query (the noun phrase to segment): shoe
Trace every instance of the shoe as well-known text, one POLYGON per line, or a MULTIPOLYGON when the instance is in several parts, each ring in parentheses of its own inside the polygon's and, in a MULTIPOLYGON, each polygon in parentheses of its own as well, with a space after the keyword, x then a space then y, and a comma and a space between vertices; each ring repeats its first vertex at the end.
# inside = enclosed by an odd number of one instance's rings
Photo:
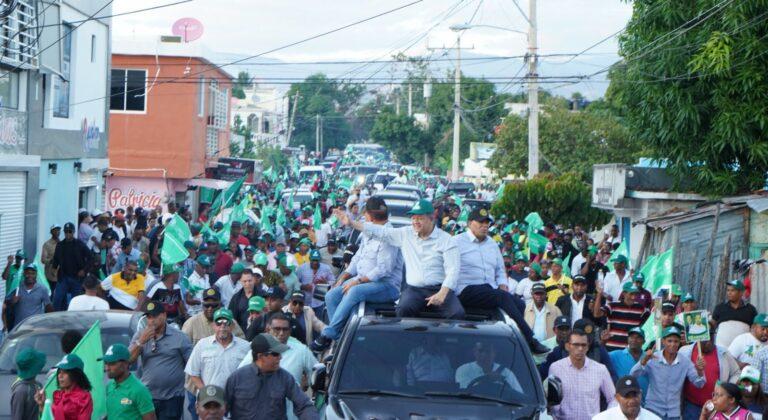
POLYGON ((322 352, 326 350, 332 343, 332 339, 322 335, 320 335, 312 342, 310 347, 312 351, 317 352, 322 352))
POLYGON ((547 353, 551 351, 552 350, 545 346, 537 340, 533 338, 532 338, 530 342, 528 343, 530 349, 532 353, 537 354, 543 354, 547 353))

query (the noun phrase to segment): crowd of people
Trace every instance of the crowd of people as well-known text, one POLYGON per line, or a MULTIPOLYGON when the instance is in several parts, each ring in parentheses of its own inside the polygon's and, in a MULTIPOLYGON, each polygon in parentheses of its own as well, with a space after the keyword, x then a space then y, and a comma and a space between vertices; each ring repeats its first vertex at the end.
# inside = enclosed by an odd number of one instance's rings
MULTIPOLYGON (((590 236, 588 227, 544 224, 534 232, 546 238, 546 246, 535 251, 527 244, 531 230, 526 222, 491 216, 488 206, 466 207, 461 202, 468 198, 495 199, 492 187, 463 197, 448 193, 436 178, 400 173, 399 179, 421 187, 423 195, 408 212, 412 225, 393 228, 386 200, 374 195, 373 186, 340 187, 340 178, 302 180, 287 176, 268 178, 240 192, 234 202, 252 202, 247 220, 233 220, 228 207, 204 202, 194 215, 189 207, 169 202, 166 207, 81 211, 77 222, 51 228, 36 265, 21 250, 8 258, 4 272, 3 332, 31 316, 45 312, 117 309, 142 312, 146 320, 127 345, 113 342, 105 354, 108 418, 179 419, 186 409, 193 418, 315 419, 319 413, 308 396, 307 384, 317 356, 340 338, 349 316, 361 302, 393 304, 398 317, 419 317, 425 312, 437 312, 444 319, 462 319, 473 309, 501 309, 515 321, 536 362, 542 378, 555 377, 562 385, 563 400, 549 411, 557 419, 759 419, 768 402, 763 391, 768 384, 768 315, 760 313, 744 299, 745 284, 738 278, 727 284, 727 301, 718 305, 709 316, 710 340, 688 343, 679 314, 698 309, 696 297, 675 285, 666 290, 662 303, 647 289, 644 274, 630 269, 628 257, 617 252, 622 240, 616 225, 599 237, 590 236), (179 216, 192 233, 183 244, 186 259, 173 264, 163 263, 164 228, 179 216), (314 200, 293 207, 293 197, 280 191, 306 183, 314 200), (643 326, 656 310, 661 313, 658 339, 647 339, 643 326), (137 361, 139 368, 135 374, 129 369, 137 361)), ((51 400, 54 418, 85 418, 93 408, 82 360, 68 353, 56 366, 59 389, 51 400)), ((35 379, 44 365, 45 355, 32 348, 17 352, 18 376, 11 403, 14 418, 37 418, 45 400, 35 379)))

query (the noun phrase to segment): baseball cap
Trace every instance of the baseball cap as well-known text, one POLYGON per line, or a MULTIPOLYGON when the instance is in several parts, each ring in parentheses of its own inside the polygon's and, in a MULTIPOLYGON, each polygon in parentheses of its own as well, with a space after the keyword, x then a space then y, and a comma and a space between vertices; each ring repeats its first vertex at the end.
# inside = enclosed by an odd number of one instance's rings
POLYGON ((73 231, 75 230, 75 226, 73 223, 69 222, 66 222, 64 226, 64 231, 73 231))
POLYGON ((555 318, 553 326, 556 328, 563 326, 567 326, 570 327, 570 321, 568 317, 566 316, 559 316, 555 318))
POLYGON ((560 258, 554 258, 551 263, 554 264, 555 264, 561 267, 563 266, 563 260, 560 258))
POLYGON ((210 257, 207 255, 200 255, 195 261, 203 267, 209 267, 212 265, 210 257))
POLYGON ((670 311, 674 312, 676 309, 676 307, 674 303, 670 302, 663 302, 662 305, 662 309, 661 307, 662 312, 670 311))
POLYGON ((61 229, 61 225, 57 224, 53 224, 50 228, 49 231, 52 231, 56 229, 61 229))
POLYGON ((643 273, 638 271, 632 277, 633 282, 637 282, 644 283, 645 281, 645 277, 643 273))
POLYGON ((304 294, 301 292, 294 292, 290 297, 290 301, 299 301, 303 303, 305 301, 304 294))
POLYGON ((675 326, 671 326, 663 329, 662 334, 662 338, 665 338, 671 335, 676 335, 679 337, 683 336, 682 335, 680 329, 675 326))
POLYGON ((541 275, 542 270, 541 265, 537 262, 535 262, 530 265, 530 269, 537 273, 539 275, 541 275))
POLYGON ((253 267, 252 267, 248 270, 254 275, 258 275, 259 277, 263 277, 263 271, 259 268, 255 266, 253 267))
POLYGON ((215 402, 223 406, 225 403, 225 392, 222 388, 215 385, 207 385, 198 391, 197 396, 197 401, 200 406, 204 406, 211 402, 215 402))
POLYGON ((26 254, 24 250, 22 249, 16 250, 15 257, 20 258, 26 258, 26 254))
POLYGON ((628 293, 637 293, 640 291, 639 290, 636 285, 632 282, 626 282, 622 287, 623 292, 628 293))
POLYGON ((80 357, 74 354, 66 354, 61 360, 55 367, 59 369, 70 370, 74 369, 78 369, 82 370, 84 367, 84 363, 80 357))
POLYGON ((577 275, 572 278, 572 283, 578 283, 576 282, 586 283, 586 279, 584 276, 580 275, 577 275))
POLYGON ((203 291, 203 298, 202 296, 203 301, 208 300, 213 300, 220 301, 221 297, 220 293, 217 289, 213 288, 208 288, 203 291))
POLYGON ((214 313, 213 318, 214 321, 216 321, 223 318, 229 320, 227 321, 232 321, 234 320, 234 316, 232 312, 227 308, 221 308, 217 309, 214 313))
POLYGON ((624 255, 617 255, 615 259, 614 258, 613 263, 624 263, 624 264, 628 263, 628 258, 624 255))
POLYGON ((768 314, 764 313, 760 313, 755 316, 753 323, 758 325, 762 327, 768 327, 768 314))
POLYGON ((232 265, 230 271, 231 274, 238 274, 242 273, 245 269, 245 267, 242 263, 238 262, 232 265))
POLYGON ((245 247, 244 251, 247 252, 255 253, 256 252, 256 248, 251 245, 249 245, 245 247))
POLYGON ((681 302, 685 303, 686 302, 695 302, 696 300, 694 296, 689 292, 688 292, 681 298, 681 302))
POLYGON ((531 294, 540 293, 546 293, 546 288, 543 283, 534 283, 531 287, 531 294))
POLYGON ((587 249, 589 255, 595 255, 598 253, 598 249, 597 246, 593 245, 591 247, 590 245, 587 249))
POLYGON ((179 265, 175 264, 163 264, 162 269, 161 275, 165 276, 168 275, 181 272, 181 269, 179 265))
POLYGON ((305 245, 311 247, 312 245, 312 243, 310 239, 308 238, 304 238, 299 241, 299 245, 305 245))
POLYGON ((267 298, 282 299, 286 298, 285 297, 285 291, 279 287, 272 287, 268 289, 267 294, 267 298))
POLYGON ((632 334, 636 334, 640 335, 644 340, 645 338, 645 334, 643 330, 639 327, 633 327, 635 328, 631 328, 628 332, 628 335, 632 334))
POLYGON ((425 199, 421 199, 406 213, 409 215, 426 215, 431 214, 435 211, 431 202, 425 199))
POLYGON ((189 249, 196 249, 196 246, 194 242, 190 240, 184 241, 184 245, 183 243, 184 248, 189 249))
POLYGON ((615 389, 617 394, 622 395, 620 396, 625 397, 633 392, 640 393, 641 391, 640 385, 635 377, 631 375, 627 375, 620 378, 616 383, 615 389))
POLYGON ((128 349, 125 345, 118 343, 112 345, 107 349, 102 358, 96 359, 99 361, 103 361, 106 363, 114 363, 120 361, 130 361, 130 353, 128 349))
POLYGON ((253 296, 249 299, 248 304, 248 311, 262 311, 265 306, 266 306, 266 302, 264 298, 260 296, 253 296))
POLYGON ((735 280, 728 281, 726 284, 740 291, 744 291, 745 290, 745 286, 743 282, 742 281, 738 279, 733 279, 735 280))
POLYGON ((487 222, 491 220, 491 217, 487 209, 483 208, 476 208, 469 214, 468 219, 470 221, 487 222))
POLYGON ((145 315, 152 316, 156 316, 160 314, 165 312, 164 308, 162 304, 156 301, 147 301, 143 306, 142 311, 145 315))
MULTIPOLYGON (((121 248, 125 248, 132 245, 132 241, 131 238, 126 237, 120 240, 120 246, 121 248)), ((186 243, 185 244, 186 246, 186 243)))
POLYGON ((312 250, 309 255, 311 261, 318 261, 322 259, 318 250, 312 250))
POLYGON ((575 330, 581 330, 585 332, 587 334, 591 334, 594 330, 594 324, 591 320, 584 318, 582 318, 574 323, 573 328, 575 330))
POLYGON ((299 239, 300 237, 300 236, 297 232, 293 232, 293 234, 292 232, 289 238, 292 239, 299 239))
POLYGON ((254 256, 254 264, 257 265, 267 265, 268 263, 268 258, 266 254, 262 252, 260 252, 254 256))
POLYGON ((33 263, 29 263, 24 266, 24 270, 31 270, 36 271, 38 270, 36 265, 33 263))
POLYGON ((254 354, 258 354, 271 352, 282 353, 289 350, 290 347, 277 341, 271 334, 261 333, 255 337, 251 342, 251 349, 254 354))
POLYGON ((34 378, 39 374, 45 365, 47 355, 32 348, 26 348, 17 353, 15 360, 17 368, 17 376, 23 380, 34 378))
POLYGON ((751 365, 746 365, 742 370, 739 379, 739 381, 743 380, 747 380, 756 384, 760 382, 761 374, 760 370, 755 367, 751 365))

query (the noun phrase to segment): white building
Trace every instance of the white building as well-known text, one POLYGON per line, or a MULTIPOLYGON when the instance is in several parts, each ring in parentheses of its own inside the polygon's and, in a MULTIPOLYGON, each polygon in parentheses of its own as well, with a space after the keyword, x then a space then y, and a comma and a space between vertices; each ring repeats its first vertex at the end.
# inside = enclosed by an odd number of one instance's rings
POLYGON ((289 115, 289 101, 279 89, 271 87, 262 87, 256 84, 244 90, 246 98, 242 99, 232 98, 231 125, 234 126, 235 119, 238 115, 245 126, 251 130, 253 143, 258 144, 283 147, 287 146, 287 130, 289 115))
POLYGON ((470 155, 468 159, 465 159, 464 164, 463 176, 471 178, 489 178, 493 176, 493 171, 489 168, 487 168, 487 163, 495 151, 497 146, 495 143, 486 143, 472 142, 470 145, 470 155))

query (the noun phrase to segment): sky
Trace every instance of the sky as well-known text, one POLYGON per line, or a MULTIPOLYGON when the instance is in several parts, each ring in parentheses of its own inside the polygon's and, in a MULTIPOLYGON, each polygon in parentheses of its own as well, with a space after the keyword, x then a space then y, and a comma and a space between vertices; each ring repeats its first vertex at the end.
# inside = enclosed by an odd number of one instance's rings
MULTIPOLYGON (((182 17, 194 17, 204 24, 204 34, 196 42, 203 43, 206 48, 235 57, 260 54, 305 38, 322 33, 412 2, 408 0, 194 0, 183 4, 113 18, 114 37, 152 37, 170 33, 173 22, 182 17)), ((449 29, 451 25, 470 22, 474 25, 488 25, 527 33, 528 22, 515 3, 527 14, 530 0, 458 0, 424 0, 397 11, 323 37, 271 53, 267 57, 289 62, 338 60, 361 60, 388 59, 393 53, 402 52, 412 55, 440 54, 427 49, 455 46, 456 34, 449 29)), ((631 16, 632 4, 621 0, 538 0, 538 32, 539 54, 576 53, 623 28, 631 16)), ((525 54, 527 46, 526 35, 501 29, 478 26, 462 33, 462 47, 473 48, 466 55, 508 56, 525 54)), ((559 75, 600 69, 618 58, 616 41, 614 37, 567 64, 561 64, 564 58, 543 58, 541 75, 559 75)), ((123 13, 174 2, 179 0, 115 0, 113 14, 123 13)), ((512 76, 520 66, 518 65, 479 66, 475 71, 489 77, 512 76)), ((288 75, 304 75, 308 66, 280 67, 288 75)), ((356 75, 366 77, 376 70, 374 65, 356 71, 356 75)), ((341 75, 356 67, 335 67, 341 75)), ((591 86, 594 95, 599 95, 604 88, 591 86)), ((473 72, 469 65, 466 72, 473 72)))

